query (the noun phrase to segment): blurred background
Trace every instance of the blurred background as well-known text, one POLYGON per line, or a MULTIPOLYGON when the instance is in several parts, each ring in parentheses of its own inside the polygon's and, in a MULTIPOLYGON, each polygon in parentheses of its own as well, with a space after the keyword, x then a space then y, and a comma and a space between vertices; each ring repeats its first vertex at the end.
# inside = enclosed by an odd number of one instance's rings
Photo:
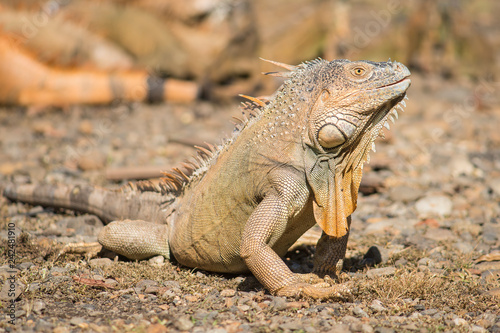
POLYGON ((191 102, 195 99, 225 100, 239 94, 270 94, 280 82, 262 78, 261 72, 275 69, 270 64, 260 61, 260 57, 294 65, 318 57, 329 59, 343 58, 382 61, 392 58, 409 66, 413 73, 438 75, 451 80, 494 80, 499 56, 500 36, 499 30, 500 2, 488 0, 467 1, 453 0, 372 1, 316 0, 182 0, 3 0, 0 4, 0 105, 63 106, 75 104, 107 104, 114 100, 191 102))

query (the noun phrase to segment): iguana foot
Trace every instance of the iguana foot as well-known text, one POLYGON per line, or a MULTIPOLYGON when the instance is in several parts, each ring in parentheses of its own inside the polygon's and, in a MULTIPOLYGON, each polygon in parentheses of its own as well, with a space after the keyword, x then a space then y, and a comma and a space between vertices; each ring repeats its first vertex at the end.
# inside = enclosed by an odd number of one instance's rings
POLYGON ((347 286, 343 285, 326 286, 325 283, 327 282, 322 282, 317 284, 299 283, 292 284, 284 287, 278 290, 276 294, 279 296, 292 297, 307 297, 315 299, 330 299, 349 300, 353 297, 350 290, 347 286))
POLYGON ((327 299, 331 298, 336 299, 351 299, 352 295, 350 290, 345 284, 335 284, 335 281, 327 275, 323 277, 321 277, 314 273, 310 273, 306 274, 294 274, 295 282, 280 289, 275 293, 279 296, 294 297, 308 297, 316 299, 327 299))

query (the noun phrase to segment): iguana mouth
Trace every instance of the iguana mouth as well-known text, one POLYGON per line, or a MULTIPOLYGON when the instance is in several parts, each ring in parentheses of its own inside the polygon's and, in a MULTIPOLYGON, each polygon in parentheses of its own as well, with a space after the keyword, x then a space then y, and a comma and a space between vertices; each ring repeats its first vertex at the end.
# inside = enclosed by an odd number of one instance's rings
MULTIPOLYGON (((398 81, 396 81, 392 83, 385 85, 382 86, 376 89, 386 88, 384 87, 390 87, 401 84, 402 83, 407 83, 409 88, 410 83, 411 85, 411 81, 408 77, 410 76, 407 76, 398 81)), ((403 89, 406 91, 407 87, 406 89, 403 89)))

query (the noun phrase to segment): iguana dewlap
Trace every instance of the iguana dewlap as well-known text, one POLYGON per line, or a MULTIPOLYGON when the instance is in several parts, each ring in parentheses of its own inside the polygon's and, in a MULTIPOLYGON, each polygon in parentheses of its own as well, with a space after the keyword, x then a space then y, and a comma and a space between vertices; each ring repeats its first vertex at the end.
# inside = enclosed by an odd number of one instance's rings
POLYGON ((99 242, 105 247, 133 259, 141 259, 158 254, 174 258, 183 265, 218 272, 240 273, 250 270, 270 292, 282 295, 301 295, 319 298, 336 297, 347 289, 341 285, 327 285, 318 276, 336 276, 341 268, 349 235, 350 215, 355 209, 363 165, 374 142, 389 118, 397 117, 396 108, 403 108, 406 91, 410 85, 409 70, 400 63, 338 60, 332 61, 316 60, 296 66, 277 64, 291 71, 279 74, 287 79, 268 104, 254 98, 255 105, 247 105, 246 110, 250 115, 233 137, 217 148, 201 149, 202 158, 185 170, 175 169, 158 185, 141 181, 116 192, 90 186, 10 185, 3 192, 7 198, 41 205, 62 207, 95 214, 105 221, 117 221, 107 225, 99 236, 99 242), (292 244, 316 222, 324 229, 316 251, 313 274, 303 275, 292 273, 281 258, 292 244))

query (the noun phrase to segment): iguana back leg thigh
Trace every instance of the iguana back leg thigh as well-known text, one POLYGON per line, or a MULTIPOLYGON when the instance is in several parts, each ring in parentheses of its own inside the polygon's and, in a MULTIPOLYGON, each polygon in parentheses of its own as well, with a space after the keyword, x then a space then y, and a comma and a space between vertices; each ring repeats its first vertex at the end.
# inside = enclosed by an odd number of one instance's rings
POLYGON ((170 257, 170 250, 168 240, 168 224, 160 224, 139 220, 124 220, 111 222, 102 229, 98 236, 99 243, 105 248, 130 259, 137 260, 145 259, 157 255, 161 255, 169 259, 170 257))

